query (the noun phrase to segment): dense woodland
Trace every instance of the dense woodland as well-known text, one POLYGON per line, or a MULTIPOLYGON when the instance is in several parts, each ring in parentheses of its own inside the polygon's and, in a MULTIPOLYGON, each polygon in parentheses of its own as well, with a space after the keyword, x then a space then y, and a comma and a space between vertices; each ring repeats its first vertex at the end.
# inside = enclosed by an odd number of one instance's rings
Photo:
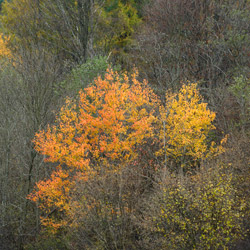
POLYGON ((0 9, 0 250, 84 249, 89 250, 98 250, 207 249, 250 249, 250 46, 250 0, 0 0, 0 9))

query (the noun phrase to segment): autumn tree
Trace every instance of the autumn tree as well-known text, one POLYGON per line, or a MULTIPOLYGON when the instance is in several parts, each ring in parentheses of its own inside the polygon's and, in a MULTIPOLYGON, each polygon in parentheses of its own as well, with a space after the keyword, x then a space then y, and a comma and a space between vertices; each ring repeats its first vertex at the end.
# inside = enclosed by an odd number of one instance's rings
POLYGON ((156 122, 155 111, 158 105, 158 100, 144 80, 143 84, 136 79, 137 75, 136 72, 129 77, 125 74, 121 76, 109 69, 104 78, 105 79, 97 78, 91 86, 79 92, 79 96, 77 101, 68 99, 65 104, 61 109, 55 125, 48 126, 47 131, 43 130, 37 133, 34 141, 36 150, 46 156, 46 161, 59 164, 53 173, 50 180, 39 182, 35 191, 31 194, 29 198, 34 201, 39 201, 40 207, 45 213, 42 219, 48 221, 53 228, 62 225, 63 221, 59 219, 59 222, 51 221, 50 215, 56 210, 67 213, 69 206, 69 193, 77 179, 83 181, 105 170, 117 171, 127 162, 133 160, 137 154, 137 147, 145 142, 146 139, 151 137, 154 131, 153 123, 156 122))
POLYGON ((216 128, 212 123, 215 118, 215 113, 209 110, 206 103, 203 100, 197 88, 197 83, 189 83, 186 85, 184 84, 178 93, 167 92, 166 97, 166 105, 161 107, 161 128, 160 135, 163 147, 161 149, 157 154, 165 156, 165 164, 169 164, 172 160, 183 167, 188 168, 188 166, 194 166, 201 161, 208 159, 223 151, 222 146, 216 146, 214 142, 209 141, 209 133, 216 128))

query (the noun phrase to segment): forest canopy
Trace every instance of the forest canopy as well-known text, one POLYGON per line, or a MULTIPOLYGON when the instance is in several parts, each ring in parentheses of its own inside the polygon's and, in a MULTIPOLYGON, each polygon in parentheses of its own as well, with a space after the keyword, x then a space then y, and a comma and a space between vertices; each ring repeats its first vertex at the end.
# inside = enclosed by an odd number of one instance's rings
POLYGON ((0 0, 0 250, 83 249, 129 249, 227 249, 238 250, 250 248, 250 199, 249 194, 250 164, 250 69, 250 2, 243 0, 213 1, 185 0, 33 0, 0 0))

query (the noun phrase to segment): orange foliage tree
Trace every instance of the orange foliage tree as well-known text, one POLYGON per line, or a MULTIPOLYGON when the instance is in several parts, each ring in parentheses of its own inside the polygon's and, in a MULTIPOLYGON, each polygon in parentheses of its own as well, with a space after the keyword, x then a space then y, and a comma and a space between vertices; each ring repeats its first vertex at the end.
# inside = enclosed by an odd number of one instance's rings
POLYGON ((100 171, 102 166, 111 166, 112 171, 117 171, 121 165, 135 158, 137 154, 136 150, 137 146, 143 144, 147 138, 153 137, 154 129, 153 123, 156 122, 155 111, 159 104, 158 98, 148 86, 146 81, 141 83, 136 79, 137 75, 136 71, 130 78, 127 74, 120 75, 112 70, 108 70, 103 80, 100 77, 87 88, 79 92, 78 100, 73 100, 67 99, 65 104, 61 109, 55 125, 49 126, 46 131, 41 131, 36 134, 34 141, 35 149, 46 156, 46 162, 58 163, 57 169, 52 174, 50 180, 42 181, 37 183, 35 191, 29 195, 29 199, 38 203, 43 212, 42 219, 43 224, 55 229, 63 225, 66 222, 57 216, 52 216, 57 210, 66 215, 69 208, 70 196, 70 191, 73 191, 75 181, 83 181, 95 175, 100 171))

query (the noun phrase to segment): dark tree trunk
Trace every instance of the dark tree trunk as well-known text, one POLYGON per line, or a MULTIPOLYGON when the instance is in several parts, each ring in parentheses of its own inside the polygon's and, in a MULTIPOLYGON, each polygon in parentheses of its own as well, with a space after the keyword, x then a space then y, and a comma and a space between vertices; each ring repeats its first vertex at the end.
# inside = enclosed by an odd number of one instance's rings
POLYGON ((91 1, 89 0, 77 0, 78 11, 79 25, 79 38, 81 45, 82 49, 82 53, 80 56, 80 60, 83 60, 83 62, 86 62, 87 56, 88 39, 89 31, 90 11, 91 9, 91 1))

